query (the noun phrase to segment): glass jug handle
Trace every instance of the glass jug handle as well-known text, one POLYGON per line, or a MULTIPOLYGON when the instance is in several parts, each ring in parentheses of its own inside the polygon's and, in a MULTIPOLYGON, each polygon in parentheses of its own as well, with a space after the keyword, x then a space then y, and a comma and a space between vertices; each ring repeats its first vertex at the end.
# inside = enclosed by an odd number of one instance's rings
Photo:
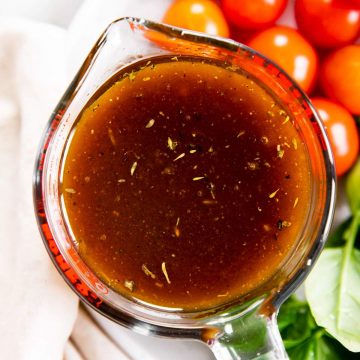
POLYGON ((236 316, 231 320, 224 323, 213 324, 218 331, 212 331, 213 336, 210 336, 206 341, 215 356, 217 360, 287 360, 289 359, 284 347, 277 324, 277 317, 276 312, 269 316, 261 314, 259 305, 244 315, 236 316))

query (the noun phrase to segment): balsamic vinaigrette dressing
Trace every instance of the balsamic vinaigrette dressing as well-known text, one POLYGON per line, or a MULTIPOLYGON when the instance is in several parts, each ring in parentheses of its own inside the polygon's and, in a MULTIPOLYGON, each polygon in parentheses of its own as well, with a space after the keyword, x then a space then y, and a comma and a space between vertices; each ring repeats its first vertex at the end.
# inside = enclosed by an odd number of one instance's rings
POLYGON ((79 117, 75 125, 64 159, 61 190, 70 227, 82 258, 101 279, 117 292, 156 305, 193 311, 212 307, 235 299, 260 286, 275 273, 295 246, 308 212, 310 193, 310 171, 307 151, 293 124, 293 118, 275 97, 238 69, 195 58, 161 57, 133 65, 116 75, 79 117))

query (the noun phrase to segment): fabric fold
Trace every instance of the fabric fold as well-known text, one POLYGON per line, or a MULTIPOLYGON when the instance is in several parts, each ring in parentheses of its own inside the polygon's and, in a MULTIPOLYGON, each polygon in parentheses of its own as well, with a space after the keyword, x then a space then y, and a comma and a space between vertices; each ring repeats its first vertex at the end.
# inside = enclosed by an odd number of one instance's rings
POLYGON ((1 80, 0 95, 0 158, 2 195, 0 205, 0 238, 2 249, 0 256, 1 271, 0 280, 4 293, 1 298, 0 315, 1 328, 4 329, 1 340, 1 358, 21 360, 62 359, 63 349, 76 317, 78 300, 58 274, 47 255, 38 231, 33 208, 32 189, 32 178, 37 148, 46 123, 52 110, 65 88, 65 55, 63 51, 65 44, 65 31, 51 25, 39 24, 21 19, 9 19, 0 23, 0 76, 1 80))

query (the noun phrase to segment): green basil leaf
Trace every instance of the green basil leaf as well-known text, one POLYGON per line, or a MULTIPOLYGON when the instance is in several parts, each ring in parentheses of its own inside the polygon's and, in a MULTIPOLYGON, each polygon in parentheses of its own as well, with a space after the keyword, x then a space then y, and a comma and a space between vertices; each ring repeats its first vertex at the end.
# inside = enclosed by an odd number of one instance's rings
POLYGON ((310 338, 305 342, 298 346, 291 349, 287 350, 290 360, 334 360, 359 360, 359 354, 353 353, 344 348, 341 344, 332 338, 329 337, 325 332, 323 333, 318 331, 310 338))
POLYGON ((321 360, 317 358, 316 359, 316 355, 314 347, 315 347, 314 341, 310 338, 309 340, 303 343, 302 346, 298 346, 287 351, 290 359, 293 360, 321 360))
POLYGON ((348 200, 352 213, 355 215, 356 211, 360 210, 360 160, 358 160, 349 173, 346 180, 345 187, 346 192, 348 200))
POLYGON ((358 222, 356 220, 349 236, 352 238, 347 240, 352 247, 325 249, 321 255, 317 263, 305 283, 305 292, 313 315, 318 325, 323 327, 336 339, 349 350, 355 352, 360 352, 360 255, 360 251, 353 248, 353 241, 357 231, 358 222))
POLYGON ((325 246, 328 247, 340 247, 345 245, 344 234, 348 228, 350 224, 352 219, 350 218, 349 218, 338 226, 329 236, 325 246))
POLYGON ((311 336, 312 330, 317 327, 315 322, 310 312, 308 304, 306 302, 298 300, 295 296, 291 296, 281 307, 278 317, 278 326, 282 336, 283 340, 289 344, 285 347, 288 349, 295 343, 303 340, 311 336))
POLYGON ((301 345, 288 351, 288 354, 291 360, 343 360, 345 359, 350 360, 350 357, 343 357, 346 352, 343 352, 342 349, 338 350, 334 345, 334 341, 320 331, 319 331, 301 345))
POLYGON ((309 306, 307 302, 298 300, 295 296, 291 296, 281 307, 278 317, 278 324, 283 340, 286 349, 290 359, 291 360, 354 360, 359 358, 357 354, 350 352, 337 341, 333 338, 321 327, 317 325, 311 313, 309 306))
POLYGON ((359 354, 351 352, 341 345, 338 341, 331 337, 326 335, 318 339, 318 355, 319 359, 334 360, 359 360, 359 354))
POLYGON ((360 125, 360 115, 354 115, 354 118, 356 122, 358 125, 359 127, 360 125))

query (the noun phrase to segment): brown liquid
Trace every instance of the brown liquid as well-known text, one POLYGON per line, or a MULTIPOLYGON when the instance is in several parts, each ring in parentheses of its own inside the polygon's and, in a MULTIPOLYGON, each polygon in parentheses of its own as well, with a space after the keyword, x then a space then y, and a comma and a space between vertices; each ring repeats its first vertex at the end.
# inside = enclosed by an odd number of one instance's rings
POLYGON ((99 277, 117 292, 160 306, 182 308, 188 311, 209 308, 242 296, 258 287, 274 275, 294 247, 307 215, 310 195, 310 177, 308 158, 305 146, 297 133, 291 117, 276 99, 245 74, 213 64, 186 58, 158 58, 140 70, 140 64, 118 75, 82 113, 74 129, 65 159, 62 182, 62 192, 70 226, 82 258, 99 277))

